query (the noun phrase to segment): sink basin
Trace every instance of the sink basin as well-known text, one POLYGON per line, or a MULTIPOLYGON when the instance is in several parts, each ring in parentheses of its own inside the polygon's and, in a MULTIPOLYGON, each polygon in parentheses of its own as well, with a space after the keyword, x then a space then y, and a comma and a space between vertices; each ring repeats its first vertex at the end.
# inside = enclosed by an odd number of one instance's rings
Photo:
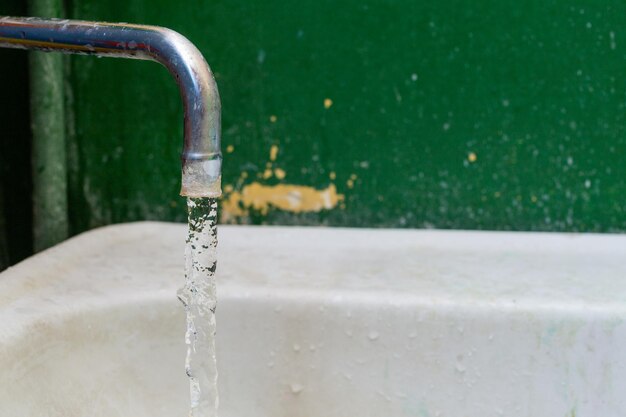
MULTIPOLYGON (((626 415, 626 236, 604 235, 258 227, 221 227, 219 231, 218 294, 218 351, 221 417, 358 417, 476 417, 499 416, 566 417, 626 415)), ((184 369, 184 315, 175 293, 183 283, 185 225, 147 222, 107 227, 85 233, 33 257, 0 274, 0 417, 182 417, 188 414, 188 387, 184 369)))

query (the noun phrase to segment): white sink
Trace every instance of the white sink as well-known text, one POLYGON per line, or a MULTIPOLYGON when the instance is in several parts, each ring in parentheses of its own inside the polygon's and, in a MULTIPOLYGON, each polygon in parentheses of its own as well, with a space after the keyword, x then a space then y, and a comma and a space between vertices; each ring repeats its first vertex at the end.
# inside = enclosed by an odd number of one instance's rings
MULTIPOLYGON (((626 236, 260 227, 221 227, 218 269, 218 351, 221 417, 478 417, 501 416, 548 417, 624 417, 626 409, 626 236)), ((184 315, 175 293, 183 283, 185 225, 138 223, 109 227, 86 233, 40 254, 0 274, 0 417, 181 417, 188 414, 188 387, 184 369, 184 315)))

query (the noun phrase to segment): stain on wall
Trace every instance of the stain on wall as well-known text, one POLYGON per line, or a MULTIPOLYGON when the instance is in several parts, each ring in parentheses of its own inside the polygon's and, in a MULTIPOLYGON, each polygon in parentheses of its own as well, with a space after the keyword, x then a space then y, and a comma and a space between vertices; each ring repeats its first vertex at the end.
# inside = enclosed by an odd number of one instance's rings
MULTIPOLYGON (((221 202, 220 219, 223 223, 246 223, 250 221, 252 213, 262 217, 267 215, 271 210, 279 210, 285 212, 297 214, 302 213, 318 213, 324 210, 332 210, 338 207, 345 210, 344 195, 337 192, 337 188, 333 182, 323 189, 317 189, 313 187, 288 183, 287 172, 278 166, 279 145, 272 144, 269 151, 269 159, 265 164, 265 170, 256 172, 256 181, 248 182, 249 171, 242 171, 236 181, 223 184, 224 195, 221 202)), ((226 148, 226 154, 231 154, 236 150, 232 144, 226 148)), ((273 124, 276 120, 276 116, 269 116, 273 124)), ((336 176, 331 172, 330 180, 334 180, 336 176)))
POLYGON ((267 215, 270 209, 275 209, 293 213, 315 213, 325 210, 331 210, 337 207, 339 202, 343 201, 344 195, 338 194, 335 184, 329 185, 326 189, 318 190, 312 187, 287 184, 279 184, 271 186, 261 184, 256 181, 243 187, 241 191, 226 192, 222 204, 221 218, 222 222, 240 222, 248 217, 251 209, 262 215, 267 215))

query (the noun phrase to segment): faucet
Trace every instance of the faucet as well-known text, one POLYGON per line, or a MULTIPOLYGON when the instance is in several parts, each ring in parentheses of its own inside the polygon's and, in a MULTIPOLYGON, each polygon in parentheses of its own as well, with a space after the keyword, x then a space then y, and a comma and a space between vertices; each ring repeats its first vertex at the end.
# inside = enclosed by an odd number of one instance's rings
POLYGON ((157 61, 165 66, 176 80, 182 97, 184 112, 184 143, 181 157, 182 167, 181 195, 189 197, 219 197, 221 193, 221 154, 220 147, 221 125, 221 109, 218 90, 212 72, 198 49, 186 38, 175 31, 162 27, 121 23, 111 23, 26 17, 0 17, 0 47, 36 50, 47 52, 117 57, 157 61))

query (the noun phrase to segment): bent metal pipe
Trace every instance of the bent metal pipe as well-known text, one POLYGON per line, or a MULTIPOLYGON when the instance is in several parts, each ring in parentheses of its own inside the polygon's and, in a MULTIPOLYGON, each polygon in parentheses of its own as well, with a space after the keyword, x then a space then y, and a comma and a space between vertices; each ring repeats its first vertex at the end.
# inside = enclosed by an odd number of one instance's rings
POLYGON ((25 17, 0 17, 0 47, 13 48, 73 54, 105 56, 156 61, 165 66, 174 77, 180 89, 184 111, 184 142, 182 156, 182 178, 181 195, 189 197, 218 197, 221 193, 221 154, 220 150, 221 112, 218 90, 211 70, 198 49, 186 38, 174 31, 163 27, 117 23, 110 23, 25 17))

